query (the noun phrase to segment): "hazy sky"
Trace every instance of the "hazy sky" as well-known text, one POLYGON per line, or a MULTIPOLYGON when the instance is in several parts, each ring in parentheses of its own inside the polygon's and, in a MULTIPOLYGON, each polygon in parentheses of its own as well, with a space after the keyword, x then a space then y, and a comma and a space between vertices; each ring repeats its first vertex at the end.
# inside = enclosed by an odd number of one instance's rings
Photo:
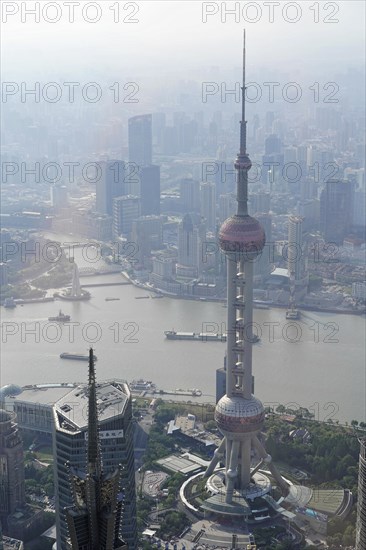
POLYGON ((365 5, 363 1, 316 2, 304 0, 296 2, 234 2, 160 1, 150 0, 131 2, 120 2, 105 0, 97 2, 39 1, 40 22, 36 23, 33 16, 24 10, 33 8, 36 2, 2 2, 2 65, 3 76, 27 77, 31 74, 45 78, 49 75, 72 76, 77 79, 78 73, 128 71, 132 73, 154 72, 158 75, 171 71, 175 73, 204 66, 234 67, 240 65, 242 29, 247 28, 248 67, 272 67, 274 71, 287 69, 297 75, 300 71, 311 72, 343 71, 349 66, 362 67, 364 63, 365 23, 365 5), (228 10, 240 7, 236 17, 228 14, 225 22, 224 5, 228 10), (70 9, 66 4, 74 5, 75 23, 69 23, 70 9), (97 23, 83 22, 82 9, 89 19, 100 17, 97 23), (113 21, 119 5, 119 23, 113 21), (52 20, 59 16, 61 20, 52 24, 44 19, 52 20), (129 18, 139 21, 133 24, 122 20, 129 18), (204 24, 203 13, 216 12, 208 15, 204 24), (284 19, 299 20, 292 24, 284 19), (41 13, 47 3, 47 13, 41 13), (273 23, 269 20, 273 9, 273 23), (324 22, 326 18, 337 22, 324 22), (14 15, 6 13, 18 10, 14 15))

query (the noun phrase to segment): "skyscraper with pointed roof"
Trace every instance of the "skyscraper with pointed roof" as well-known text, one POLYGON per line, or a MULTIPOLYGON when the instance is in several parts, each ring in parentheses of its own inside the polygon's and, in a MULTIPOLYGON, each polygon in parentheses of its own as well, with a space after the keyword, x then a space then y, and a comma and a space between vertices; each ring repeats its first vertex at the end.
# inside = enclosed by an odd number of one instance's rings
POLYGON ((81 471, 74 468, 70 468, 71 483, 74 505, 65 510, 70 539, 70 546, 72 550, 118 550, 127 549, 127 545, 120 539, 120 529, 122 506, 122 494, 120 488, 120 476, 121 466, 108 475, 103 472, 98 426, 98 415, 96 385, 93 350, 89 351, 88 411, 87 452, 87 462, 86 471, 81 471))
POLYGON ((89 384, 75 386, 53 405, 53 433, 56 509, 57 550, 115 550, 120 549, 137 550, 136 505, 131 394, 127 384, 121 380, 105 381, 96 383, 92 349, 89 354, 89 384))

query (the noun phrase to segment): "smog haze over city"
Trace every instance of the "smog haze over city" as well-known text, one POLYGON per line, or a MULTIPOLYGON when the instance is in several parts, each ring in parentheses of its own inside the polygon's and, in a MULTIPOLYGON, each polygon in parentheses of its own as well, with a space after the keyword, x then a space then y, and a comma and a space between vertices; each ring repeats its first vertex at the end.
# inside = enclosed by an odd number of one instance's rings
POLYGON ((88 541, 103 547, 105 533, 118 533, 110 549, 222 550, 226 548, 281 550, 315 548, 366 550, 366 380, 365 319, 366 297, 365 67, 365 3, 361 1, 185 1, 1 1, 1 160, 0 309, 1 323, 0 430, 0 524, 6 548, 49 550, 78 549, 82 536, 76 517, 98 517, 89 523, 88 541), (84 483, 86 466, 95 496, 74 498, 84 483), (103 527, 101 518, 114 509, 114 523, 103 527), (67 463, 75 474, 70 482, 67 463))

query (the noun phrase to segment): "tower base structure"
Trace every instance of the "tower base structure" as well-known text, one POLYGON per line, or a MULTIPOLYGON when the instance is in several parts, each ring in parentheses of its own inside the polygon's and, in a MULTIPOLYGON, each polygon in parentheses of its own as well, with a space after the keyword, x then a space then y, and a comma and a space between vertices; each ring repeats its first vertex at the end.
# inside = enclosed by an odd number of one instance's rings
MULTIPOLYGON (((197 474, 188 479, 182 486, 180 492, 180 498, 185 508, 189 510, 198 518, 211 520, 219 524, 236 526, 243 532, 249 531, 251 527, 262 522, 267 522, 283 515, 295 517, 293 513, 283 508, 280 504, 284 499, 283 494, 271 472, 265 468, 257 471, 251 475, 251 483, 244 489, 233 490, 229 503, 227 499, 227 493, 225 468, 218 468, 207 480, 204 473, 197 474)), ((296 502, 296 486, 291 486, 287 494, 292 493, 296 502)), ((297 502, 290 503, 291 508, 298 504, 297 502)), ((281 478, 282 482, 286 481, 281 478)))
POLYGON ((278 505, 271 495, 273 487, 271 478, 284 499, 288 495, 290 486, 288 482, 283 478, 272 461, 272 457, 267 453, 259 438, 257 433, 252 433, 240 444, 224 437, 204 475, 207 480, 206 485, 206 491, 211 495, 201 506, 205 513, 209 512, 223 516, 242 517, 244 521, 263 521, 270 518, 272 509, 276 510, 278 505), (241 462, 239 447, 253 449, 259 460, 255 466, 249 470, 249 479, 247 483, 241 483, 242 473, 236 464, 241 462), (230 466, 217 469, 219 461, 224 458, 223 450, 226 446, 226 463, 230 466))
POLYGON ((212 496, 207 499, 201 506, 205 513, 211 513, 219 515, 242 518, 247 522, 250 517, 254 517, 258 520, 269 519, 268 513, 262 514, 268 511, 263 507, 259 510, 257 510, 257 505, 253 506, 254 500, 263 498, 270 494, 272 487, 270 480, 265 474, 257 472, 252 478, 252 483, 244 490, 234 490, 230 504, 226 500, 225 475, 223 469, 215 472, 208 480, 206 485, 206 489, 212 496), (262 516, 253 516, 256 510, 261 512, 262 516))
POLYGON ((53 294, 60 299, 68 301, 81 301, 90 299, 91 295, 87 290, 81 288, 80 281, 79 271, 76 262, 72 259, 73 266, 72 281, 71 287, 67 288, 60 293, 53 294))
POLYGON ((82 289, 78 295, 74 295, 72 294, 72 290, 69 288, 59 293, 55 293, 54 296, 55 297, 62 300, 67 301, 81 301, 88 300, 92 297, 91 296, 90 292, 82 289))

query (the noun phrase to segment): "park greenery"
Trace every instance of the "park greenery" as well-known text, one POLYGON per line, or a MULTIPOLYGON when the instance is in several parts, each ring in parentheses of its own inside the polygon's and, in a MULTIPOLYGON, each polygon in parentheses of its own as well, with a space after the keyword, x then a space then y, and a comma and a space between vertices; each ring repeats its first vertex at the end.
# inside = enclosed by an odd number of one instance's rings
MULTIPOLYGON (((359 446, 358 438, 364 434, 366 427, 365 423, 354 420, 348 425, 342 426, 336 421, 321 422, 314 419, 312 413, 301 407, 293 411, 280 404, 275 411, 267 409, 267 417, 265 425, 266 448, 273 459, 291 477, 291 472, 298 469, 307 476, 306 485, 321 488, 348 489, 352 492, 355 502, 347 519, 332 518, 328 522, 328 533, 327 540, 330 549, 350 546, 354 544, 355 534, 359 446), (299 428, 305 428, 310 434, 310 440, 306 443, 300 438, 296 439, 290 436, 290 432, 299 428), (283 414, 294 416, 290 422, 284 419, 283 414)), ((166 424, 178 414, 195 414, 198 419, 204 422, 205 429, 215 432, 214 407, 180 403, 168 403, 159 399, 155 414, 155 422, 151 430, 144 462, 144 469, 156 469, 156 460, 180 450, 180 439, 166 436, 166 424)), ((166 532, 164 509, 172 511, 176 505, 176 496, 182 480, 173 475, 165 485, 176 488, 168 494, 159 513, 161 529, 158 535, 166 540, 174 534, 178 536, 178 529, 166 532)), ((270 529, 257 529, 256 540, 259 548, 270 550, 285 550, 293 547, 292 541, 275 537, 270 529)), ((146 498, 139 503, 139 524, 141 528, 147 526, 153 503, 147 504, 146 498)), ((178 516, 174 516, 174 521, 169 524, 175 526, 178 516)), ((200 487, 197 493, 199 497, 204 489, 200 487)), ((312 548, 303 544, 297 548, 312 548)), ((299 482, 294 477, 293 482, 299 482)))
POLYGON ((310 475, 311 482, 315 485, 332 483, 340 488, 349 488, 353 494, 357 494, 358 462, 359 450, 358 433, 353 426, 349 427, 319 422, 306 418, 297 418, 293 424, 286 421, 277 415, 270 415, 266 421, 266 446, 275 461, 285 463, 292 467, 302 469, 310 475), (300 439, 295 439, 290 436, 290 432, 298 428, 306 428, 310 434, 310 441, 306 444, 300 439))
POLYGON ((38 249, 29 245, 29 253, 22 263, 21 268, 15 268, 10 265, 8 272, 8 284, 1 287, 1 300, 12 297, 16 299, 26 299, 43 297, 48 289, 63 287, 71 282, 72 262, 66 256, 64 251, 56 250, 52 244, 47 248, 48 242, 42 240, 38 249), (47 252, 40 253, 44 250, 47 250, 47 252))
MULTIPOLYGON (((294 425, 289 424, 278 415, 270 415, 266 422, 266 448, 276 462, 287 465, 294 469, 300 469, 308 474, 309 479, 305 484, 323 489, 349 489, 356 501, 357 495, 359 443, 358 439, 359 433, 357 429, 358 422, 354 420, 351 426, 343 426, 321 422, 298 416, 294 425), (293 439, 289 434, 293 428, 306 428, 312 437, 308 443, 304 443, 300 440, 293 439)), ((344 522, 338 518, 331 518, 328 523, 328 535, 327 540, 329 545, 341 545, 348 546, 354 544, 356 517, 356 503, 354 503, 350 514, 344 522)))
POLYGON ((190 523, 185 513, 171 510, 164 516, 161 522, 159 530, 157 535, 165 540, 168 540, 175 536, 180 534, 190 523))
POLYGON ((28 283, 18 283, 20 284, 13 285, 9 284, 1 287, 1 300, 5 300, 6 298, 23 299, 28 299, 41 298, 45 296, 45 292, 36 288, 34 288, 28 283))
POLYGON ((63 252, 62 254, 56 263, 52 264, 51 267, 48 263, 48 271, 44 274, 37 278, 32 281, 32 284, 36 287, 41 289, 59 288, 71 283, 73 264, 66 256, 63 252))
POLYGON ((175 452, 179 452, 180 448, 180 441, 179 437, 168 437, 166 434, 166 427, 168 422, 174 419, 177 414, 182 415, 190 413, 195 414, 198 419, 202 419, 204 422, 211 423, 211 428, 215 428, 216 424, 213 421, 214 407, 211 405, 195 405, 187 403, 168 403, 158 399, 157 408, 154 417, 154 424, 151 429, 147 448, 144 457, 144 470, 153 469, 156 461, 175 452))
POLYGON ((33 461, 26 461, 25 468, 25 488, 27 494, 33 494, 37 496, 40 496, 44 494, 50 497, 54 497, 53 469, 52 463, 46 467, 40 467, 33 461))
POLYGON ((156 461, 168 455, 177 450, 176 445, 174 438, 167 437, 167 436, 158 424, 153 425, 150 431, 150 436, 148 441, 148 445, 144 457, 144 469, 154 469, 156 461))

